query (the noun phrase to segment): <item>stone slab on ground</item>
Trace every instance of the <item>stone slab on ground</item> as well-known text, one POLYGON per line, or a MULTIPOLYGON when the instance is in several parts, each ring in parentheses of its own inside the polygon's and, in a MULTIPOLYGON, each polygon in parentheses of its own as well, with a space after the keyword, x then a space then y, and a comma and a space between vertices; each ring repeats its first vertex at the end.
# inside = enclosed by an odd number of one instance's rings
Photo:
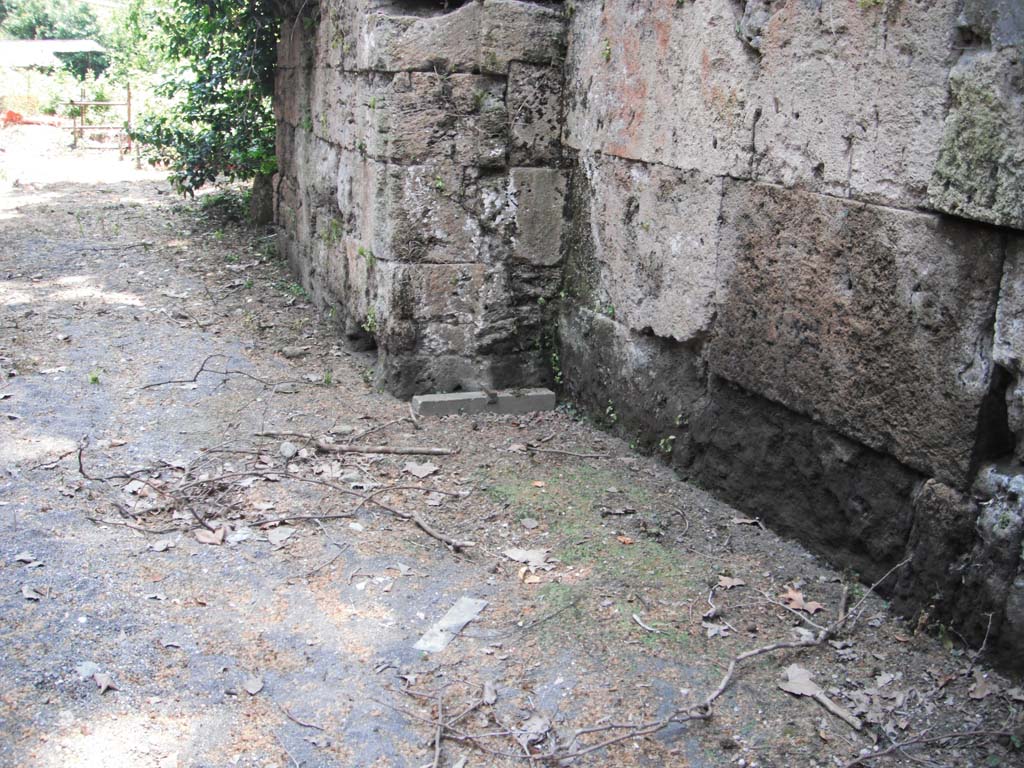
POLYGON ((441 416, 459 414, 475 414, 487 412, 508 415, 553 410, 557 401, 554 392, 545 388, 533 388, 502 391, 496 392, 491 396, 483 392, 464 392, 415 396, 411 399, 414 413, 421 416, 441 416))

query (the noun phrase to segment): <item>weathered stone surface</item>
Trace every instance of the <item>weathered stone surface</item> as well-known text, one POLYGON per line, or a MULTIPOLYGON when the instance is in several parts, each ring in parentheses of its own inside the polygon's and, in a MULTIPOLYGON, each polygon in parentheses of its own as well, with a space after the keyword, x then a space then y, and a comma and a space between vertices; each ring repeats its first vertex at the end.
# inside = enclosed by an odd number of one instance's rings
POLYGON ((478 3, 468 3, 447 13, 430 16, 397 15, 383 11, 363 14, 361 32, 358 38, 356 60, 360 69, 394 72, 408 70, 433 71, 471 71, 478 68, 480 52, 480 25, 481 9, 478 3))
POLYGON ((595 236, 592 259, 599 266, 602 295, 593 297, 591 307, 612 315, 637 331, 648 329, 656 335, 681 341, 700 337, 708 332, 716 312, 718 219, 723 180, 664 167, 601 157, 583 157, 573 183, 589 188, 589 216, 595 236))
POLYGON ((953 104, 946 122, 940 151, 928 189, 930 204, 937 209, 955 215, 1024 230, 1024 61, 1021 48, 1011 47, 999 52, 985 51, 965 52, 950 74, 949 83, 953 104))
POLYGON ((685 432, 685 425, 705 394, 705 378, 699 356, 695 350, 685 344, 632 332, 622 324, 605 316, 581 307, 575 307, 560 317, 559 334, 562 341, 556 371, 572 400, 588 410, 603 424, 627 434, 643 447, 659 450, 670 448, 685 432))
POLYGON ((1024 237, 1011 237, 1008 245, 997 313, 993 358, 1010 373, 1011 378, 1006 394, 1008 428, 1016 435, 1016 455, 1024 461, 1024 237))
POLYGON ((798 185, 821 192, 908 207, 923 204, 940 142, 947 98, 947 72, 963 48, 954 29, 959 0, 938 0, 934 2, 868 5, 851 2, 821 4, 797 2, 771 3, 771 18, 763 24, 757 81, 750 99, 760 111, 755 130, 754 176, 758 179, 786 185, 798 185))
POLYGON ((482 71, 505 74, 513 61, 546 65, 561 61, 564 52, 565 22, 561 8, 548 8, 534 3, 517 0, 484 0, 481 13, 480 46, 480 67, 482 71))
POLYGON ((376 138, 368 138, 366 144, 371 155, 403 164, 418 164, 433 159, 446 159, 461 165, 499 167, 505 164, 508 139, 508 122, 504 99, 505 81, 499 78, 468 74, 440 75, 436 73, 398 73, 381 99, 365 100, 368 110, 375 111, 371 132, 376 138))
POLYGON ((553 266, 561 260, 560 238, 563 219, 563 209, 566 186, 565 172, 550 168, 513 168, 510 173, 510 192, 515 202, 515 223, 516 231, 513 242, 513 254, 515 258, 539 266, 553 266))
POLYGON ((970 496, 934 480, 927 480, 913 497, 913 526, 908 539, 906 555, 911 560, 898 572, 894 596, 897 608, 905 614, 912 615, 922 610, 935 610, 935 606, 942 606, 942 610, 949 612, 959 596, 964 577, 970 565, 970 555, 979 508, 970 496))
POLYGON ((988 42, 993 48, 1001 48, 1011 46, 1018 46, 1024 43, 1024 6, 1017 0, 964 0, 961 14, 958 21, 961 26, 969 30, 977 37, 988 42))
POLYGON ((510 119, 510 163, 514 166, 557 164, 561 156, 561 143, 562 73, 558 67, 541 67, 512 62, 509 68, 507 88, 507 109, 510 119))
POLYGON ((755 106, 749 102, 749 87, 758 63, 735 34, 736 21, 731 0, 712 0, 682 4, 657 0, 639 0, 635 2, 576 3, 570 22, 570 44, 567 56, 565 139, 569 147, 688 169, 698 168, 710 175, 726 174, 742 177, 750 174, 752 130, 755 122, 755 106))
POLYGON ((991 334, 1003 254, 1001 233, 924 214, 896 211, 762 185, 735 183, 726 187, 719 252, 721 289, 718 323, 709 353, 713 370, 733 382, 828 424, 845 434, 961 488, 965 483, 972 459, 979 416, 992 379, 991 334))
POLYGON ((706 404, 691 417, 687 434, 679 442, 674 459, 686 475, 725 500, 761 517, 774 529, 798 539, 813 550, 854 568, 867 582, 877 578, 901 559, 912 521, 911 499, 922 477, 889 457, 871 450, 781 406, 713 379, 706 404))
POLYGON ((505 74, 511 61, 520 61, 533 64, 550 64, 561 59, 564 47, 565 25, 561 11, 518 0, 486 0, 482 3, 471 2, 442 14, 427 16, 412 16, 381 12, 366 14, 358 46, 357 60, 359 68, 383 71, 430 70, 505 74))
POLYGON ((988 633, 989 613, 992 621, 991 635, 999 640, 992 644, 1002 653, 1004 661, 1018 668, 1024 668, 1024 658, 1019 654, 1020 638, 1004 630, 1002 624, 1006 621, 1012 626, 1020 626, 1023 617, 1019 610, 1022 557, 1024 534, 1024 478, 1021 466, 989 465, 980 469, 973 493, 982 501, 976 525, 976 540, 971 556, 970 568, 966 569, 960 601, 957 606, 957 617, 966 634, 978 641, 988 633))

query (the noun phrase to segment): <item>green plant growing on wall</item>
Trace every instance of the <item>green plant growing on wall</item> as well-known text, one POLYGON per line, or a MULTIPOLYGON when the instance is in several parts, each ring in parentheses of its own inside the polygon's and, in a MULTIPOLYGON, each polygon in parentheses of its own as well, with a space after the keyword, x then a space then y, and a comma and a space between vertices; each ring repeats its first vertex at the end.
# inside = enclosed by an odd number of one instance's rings
POLYGON ((371 306, 368 308, 366 316, 361 326, 364 331, 369 334, 375 334, 379 328, 378 320, 375 308, 371 306))
POLYGON ((604 413, 604 420, 607 426, 614 426, 618 420, 618 416, 613 402, 610 399, 604 413))
POLYGON ((374 268, 378 260, 371 250, 359 245, 356 254, 365 259, 368 268, 370 269, 374 268))
POLYGON ((602 44, 601 53, 603 59, 606 63, 610 62, 612 55, 612 49, 610 41, 607 39, 605 39, 602 44))
POLYGON ((344 234, 344 228, 341 222, 336 218, 332 218, 323 236, 324 241, 327 246, 331 247, 337 244, 342 238, 344 234))
POLYGON ((676 436, 670 435, 662 438, 659 442, 659 450, 664 454, 669 454, 672 452, 676 436))

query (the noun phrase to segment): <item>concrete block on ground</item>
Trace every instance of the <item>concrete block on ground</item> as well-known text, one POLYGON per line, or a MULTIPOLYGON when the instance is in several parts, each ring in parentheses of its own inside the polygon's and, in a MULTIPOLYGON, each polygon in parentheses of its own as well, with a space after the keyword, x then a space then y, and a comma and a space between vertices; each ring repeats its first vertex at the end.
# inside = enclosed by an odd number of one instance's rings
POLYGON ((544 388, 501 390, 492 395, 482 392, 463 392, 443 394, 420 395, 412 398, 412 409, 418 416, 443 416, 457 414, 476 414, 486 412, 508 415, 550 410, 555 407, 556 399, 554 392, 544 388))

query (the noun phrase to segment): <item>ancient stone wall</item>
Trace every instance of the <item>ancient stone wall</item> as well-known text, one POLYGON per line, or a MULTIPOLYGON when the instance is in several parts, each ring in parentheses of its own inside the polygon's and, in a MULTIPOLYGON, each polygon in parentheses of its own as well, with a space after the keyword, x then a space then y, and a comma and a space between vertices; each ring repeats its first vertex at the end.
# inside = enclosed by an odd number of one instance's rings
POLYGON ((402 396, 427 391, 543 383, 553 376, 540 348, 543 308, 558 290, 562 199, 566 183, 560 141, 561 87, 565 23, 561 10, 513 0, 474 2, 415 2, 403 0, 335 0, 307 7, 304 16, 284 25, 280 47, 277 92, 279 177, 277 218, 283 224, 286 254, 307 287, 353 338, 373 339, 380 351, 379 383, 402 396))
POLYGON ((1024 635, 1024 474, 1024 8, 1018 0, 582 0, 561 3, 322 0, 318 17, 285 27, 278 96, 281 127, 279 205, 289 256, 325 306, 335 308, 353 336, 371 332, 381 351, 383 383, 400 394, 475 386, 562 383, 566 394, 615 429, 664 456, 686 476, 870 579, 912 554, 892 591, 908 610, 920 607, 982 635, 992 612, 997 644, 1010 656, 1024 635))

